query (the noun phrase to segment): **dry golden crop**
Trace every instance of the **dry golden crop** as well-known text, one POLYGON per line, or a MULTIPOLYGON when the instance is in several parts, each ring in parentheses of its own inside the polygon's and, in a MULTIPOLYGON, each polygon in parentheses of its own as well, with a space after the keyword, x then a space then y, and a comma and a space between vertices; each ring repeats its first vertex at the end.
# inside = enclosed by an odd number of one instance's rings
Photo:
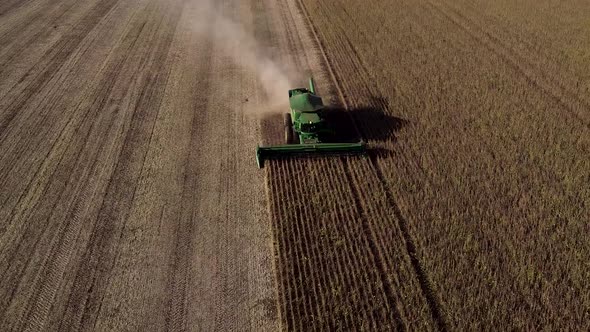
POLYGON ((589 68, 590 42, 586 39, 590 6, 580 3, 519 2, 417 1, 302 1, 302 7, 317 35, 333 74, 334 94, 350 110, 364 138, 380 150, 367 159, 343 158, 329 161, 279 162, 269 170, 272 203, 277 231, 283 318, 288 328, 302 328, 308 325, 328 327, 382 327, 384 320, 397 327, 424 328, 526 330, 588 329, 590 320, 590 238, 590 157, 590 127, 589 68))

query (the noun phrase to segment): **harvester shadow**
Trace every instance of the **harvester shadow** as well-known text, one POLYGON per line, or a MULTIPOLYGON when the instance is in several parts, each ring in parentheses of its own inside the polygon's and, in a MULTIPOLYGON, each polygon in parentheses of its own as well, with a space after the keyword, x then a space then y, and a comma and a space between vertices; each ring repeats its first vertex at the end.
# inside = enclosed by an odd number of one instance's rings
POLYGON ((397 140, 396 133, 411 122, 402 118, 391 115, 389 107, 389 102, 386 98, 380 97, 372 97, 366 105, 360 107, 349 109, 345 109, 341 107, 330 107, 326 112, 326 117, 334 124, 337 135, 335 139, 339 141, 349 142, 362 140, 369 143, 367 153, 370 158, 384 158, 392 155, 394 152, 387 148, 392 144, 384 144, 388 142, 394 142, 397 140))
MULTIPOLYGON (((378 142, 382 142, 391 141, 396 139, 395 133, 410 123, 409 121, 389 114, 384 107, 378 106, 365 106, 357 108, 347 109, 341 107, 331 106, 323 110, 323 116, 328 123, 334 134, 322 137, 322 141, 333 143, 351 143, 363 140, 367 142, 373 141, 378 142)), ((283 114, 277 113, 263 115, 260 120, 262 139, 263 145, 280 144, 284 144, 284 135, 283 114)), ((382 98, 373 98, 372 104, 383 105, 385 103, 382 98)))
MULTIPOLYGON (((322 136, 320 141, 328 143, 354 143, 362 140, 369 144, 367 153, 371 157, 385 157, 392 154, 385 146, 390 144, 380 144, 380 143, 396 141, 396 134, 400 129, 409 124, 407 120, 391 115, 387 108, 388 103, 385 98, 373 97, 370 101, 369 105, 351 109, 335 106, 326 107, 322 112, 322 116, 327 122, 333 133, 322 136)), ((284 114, 267 114, 260 118, 262 145, 274 145, 285 144, 284 125, 284 114)))
MULTIPOLYGON (((333 124, 337 134, 335 139, 348 141, 353 140, 357 141, 361 139, 368 142, 372 141, 379 142, 391 141, 396 139, 396 133, 410 122, 406 120, 392 115, 383 107, 379 106, 364 106, 359 108, 347 109, 332 107, 326 110, 325 113, 329 123, 333 124)), ((373 98, 374 104, 381 105, 386 105, 382 98, 373 98)))

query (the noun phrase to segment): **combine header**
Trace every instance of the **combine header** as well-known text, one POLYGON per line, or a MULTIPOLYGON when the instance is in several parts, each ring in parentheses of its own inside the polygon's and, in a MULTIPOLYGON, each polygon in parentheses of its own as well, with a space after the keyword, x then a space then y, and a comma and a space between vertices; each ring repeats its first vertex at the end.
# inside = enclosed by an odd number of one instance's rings
POLYGON ((310 77, 309 84, 309 89, 304 88, 300 88, 289 90, 290 112, 284 115, 285 145, 268 146, 264 147, 258 146, 256 150, 258 167, 263 168, 265 159, 294 155, 301 156, 331 154, 349 154, 364 153, 366 149, 366 145, 362 140, 355 143, 343 143, 325 142, 331 138, 335 137, 335 131, 326 120, 324 106, 321 98, 315 94, 314 80, 310 77))

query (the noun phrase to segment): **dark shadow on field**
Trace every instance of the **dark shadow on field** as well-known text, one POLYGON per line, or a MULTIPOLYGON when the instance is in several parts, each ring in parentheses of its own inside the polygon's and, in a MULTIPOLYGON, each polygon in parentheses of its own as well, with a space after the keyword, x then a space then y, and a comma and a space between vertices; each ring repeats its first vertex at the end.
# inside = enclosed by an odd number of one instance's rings
MULTIPOLYGON (((331 106, 327 107, 322 111, 322 115, 326 120, 333 134, 326 134, 321 136, 322 142, 331 143, 351 143, 358 142, 362 139, 366 142, 382 142, 395 140, 395 133, 409 123, 407 120, 391 115, 387 108, 389 104, 385 98, 373 97, 368 105, 356 108, 348 109, 336 106, 331 106)), ((261 120, 262 144, 267 145, 284 144, 284 114, 270 114, 262 116, 261 120)), ((385 149, 381 148, 372 147, 369 152, 370 156, 374 154, 381 156, 386 153, 385 149)))
POLYGON ((367 155, 371 160, 388 158, 393 156, 393 151, 389 149, 384 148, 380 147, 370 146, 369 147, 367 151, 367 155))
POLYGON ((381 142, 395 140, 395 133, 409 123, 407 120, 391 115, 388 109, 388 103, 387 99, 380 97, 373 97, 367 105, 358 108, 346 109, 335 107, 330 107, 326 112, 327 118, 332 119, 330 121, 334 123, 335 129, 339 136, 336 138, 347 141, 352 140, 358 141, 361 138, 366 141, 374 141, 381 142))

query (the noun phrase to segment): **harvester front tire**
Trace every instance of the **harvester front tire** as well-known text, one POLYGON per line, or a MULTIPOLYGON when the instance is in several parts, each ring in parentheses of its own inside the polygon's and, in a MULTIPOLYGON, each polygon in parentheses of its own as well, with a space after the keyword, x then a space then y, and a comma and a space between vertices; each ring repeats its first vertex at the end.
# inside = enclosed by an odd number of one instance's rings
POLYGON ((289 113, 285 113, 284 118, 285 143, 288 144, 292 144, 293 142, 293 130, 292 125, 291 116, 289 113))

